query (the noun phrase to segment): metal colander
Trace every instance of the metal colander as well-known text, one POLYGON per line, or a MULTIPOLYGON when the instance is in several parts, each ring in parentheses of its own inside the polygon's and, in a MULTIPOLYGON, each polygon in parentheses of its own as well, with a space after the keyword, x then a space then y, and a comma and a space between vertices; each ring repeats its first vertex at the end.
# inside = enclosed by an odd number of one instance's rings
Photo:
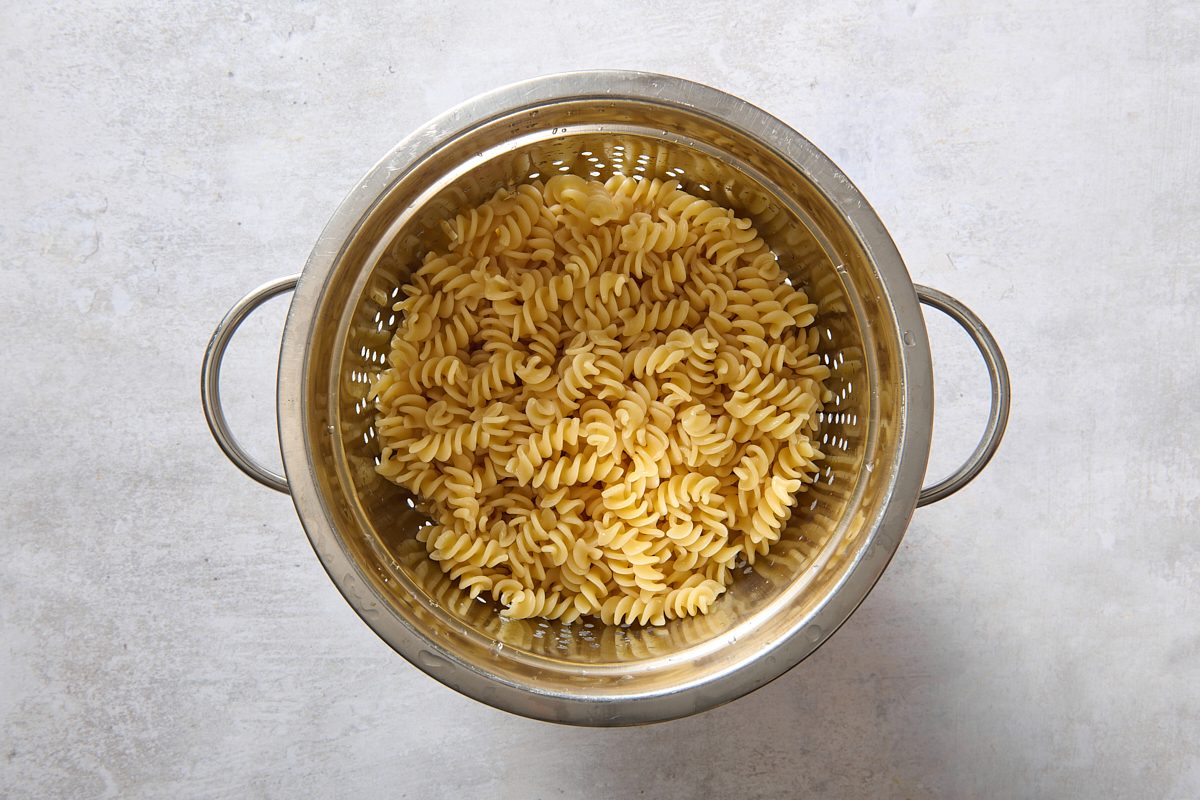
MULTIPOLYGON (((203 395, 211 428, 224 451, 253 478, 291 495, 313 546, 336 585, 368 624, 397 651, 436 679, 489 704, 527 716, 580 724, 630 724, 682 716, 728 701, 777 677, 816 649, 858 606, 894 554, 918 499, 930 444, 933 408, 930 354, 916 290, 885 227, 846 177, 805 139, 775 119, 731 95, 678 79, 638 73, 601 72, 553 76, 499 90, 454 109, 413 134, 369 172, 333 215, 301 275, 262 286, 234 307, 215 332, 204 366, 203 395), (747 567, 706 616, 676 620, 663 627, 609 626, 589 617, 577 621, 501 620, 495 606, 460 592, 426 555, 414 533, 428 523, 409 493, 375 474, 379 455, 367 393, 388 352, 398 288, 427 251, 446 245, 438 221, 483 201, 499 188, 567 172, 601 180, 615 174, 677 180, 689 191, 750 217, 790 278, 819 305, 820 357, 832 372, 827 384, 834 396, 820 417, 821 474, 803 495, 779 543, 752 570, 747 567), (219 405, 220 358, 236 326, 262 301, 295 286, 279 367, 278 414, 286 477, 274 475, 250 458, 232 438, 219 405)), ((922 288, 922 297, 963 322, 983 351, 994 383, 992 413, 985 439, 962 470, 920 496, 931 501, 951 493, 975 476, 996 449, 1007 415, 1007 375, 997 346, 978 319, 950 297, 922 288)))

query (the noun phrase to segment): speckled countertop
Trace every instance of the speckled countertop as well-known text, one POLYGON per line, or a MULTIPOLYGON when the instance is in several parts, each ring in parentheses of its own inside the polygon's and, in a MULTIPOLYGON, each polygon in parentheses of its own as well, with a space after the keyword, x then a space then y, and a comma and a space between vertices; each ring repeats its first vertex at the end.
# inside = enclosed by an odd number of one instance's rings
MULTIPOLYGON (((626 3, 608 6, 372 3, 9 5, 0 24, 0 406, 7 431, 0 452, 0 797, 24 797, 649 797, 1200 797, 1200 490, 1197 343, 1200 339, 1200 17, 1195 3, 919 2, 626 3), (571 730, 504 715, 452 693, 396 657, 345 605, 314 558, 289 501, 242 478, 213 445, 198 409, 198 367, 207 336, 230 303, 261 281, 297 271, 335 204, 369 165, 418 123, 477 92, 536 74, 590 67, 638 68, 679 74, 740 94, 801 130, 838 162, 879 210, 918 280, 961 296, 989 323, 1007 352, 1016 394, 1009 434, 995 462, 968 491, 918 512, 895 560, 857 615, 812 659, 762 691, 698 718, 633 730, 571 730)), ((944 474, 970 449, 986 412, 985 376, 967 340, 946 320, 930 315, 939 401, 932 474, 944 474)), ((273 451, 273 368, 285 303, 277 300, 233 344, 225 384, 233 425, 258 453, 273 451)))

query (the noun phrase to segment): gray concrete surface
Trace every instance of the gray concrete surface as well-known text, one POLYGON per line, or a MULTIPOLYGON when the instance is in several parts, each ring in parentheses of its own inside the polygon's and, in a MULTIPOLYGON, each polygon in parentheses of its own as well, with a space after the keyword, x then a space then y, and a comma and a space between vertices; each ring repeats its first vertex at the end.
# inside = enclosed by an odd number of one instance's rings
MULTIPOLYGON (((0 14, 0 402, 6 429, 0 451, 0 797, 165 797, 851 797, 1200 797, 1200 494, 1197 344, 1200 334, 1200 18, 1194 2, 774 2, 763 3, 481 4, 8 4, 0 14), (645 68, 702 80, 748 98, 801 130, 839 162, 880 211, 919 280, 963 297, 992 325, 1008 354, 1016 395, 1009 435, 994 463, 970 490, 918 513, 892 567, 856 616, 815 657, 757 694, 696 718, 637 730, 569 730, 508 716, 453 694, 405 664, 360 623, 323 575, 286 498, 254 486, 227 463, 209 438, 198 405, 198 364, 213 323, 247 288, 297 269, 339 198, 378 156, 421 121, 476 93, 535 74, 587 67, 645 68)), ((945 474, 982 429, 985 378, 968 344, 947 322, 931 319, 940 403, 932 473, 945 474)), ((249 323, 233 350, 226 384, 233 423, 259 453, 272 453, 273 362, 284 301, 249 323)))

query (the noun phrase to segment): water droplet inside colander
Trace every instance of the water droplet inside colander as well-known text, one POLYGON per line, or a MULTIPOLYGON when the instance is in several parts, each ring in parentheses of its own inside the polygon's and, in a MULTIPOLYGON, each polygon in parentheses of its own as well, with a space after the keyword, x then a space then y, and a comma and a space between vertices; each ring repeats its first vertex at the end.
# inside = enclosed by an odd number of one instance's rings
POLYGON ((493 643, 493 650, 498 654, 503 651, 504 647, 502 642, 497 641, 493 643))
POLYGON ((326 428, 327 433, 331 435, 335 433, 336 429, 335 426, 331 425, 327 425, 326 428))
POLYGON ((450 663, 445 659, 427 650, 422 650, 418 652, 416 659, 419 665, 428 669, 440 669, 450 666, 450 663))
POLYGON ((903 340, 906 346, 915 346, 916 342, 915 335, 909 330, 905 330, 903 334, 903 340))

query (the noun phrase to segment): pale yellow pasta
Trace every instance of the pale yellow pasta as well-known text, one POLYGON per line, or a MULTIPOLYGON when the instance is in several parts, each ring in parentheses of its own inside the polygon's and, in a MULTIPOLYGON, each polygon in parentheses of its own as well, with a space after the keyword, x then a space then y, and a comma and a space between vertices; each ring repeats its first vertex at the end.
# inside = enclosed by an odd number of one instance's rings
POLYGON ((433 562, 470 597, 490 597, 507 619, 599 617, 604 623, 655 625, 708 612, 731 583, 735 565, 756 562, 777 542, 801 491, 814 481, 823 456, 814 440, 829 373, 817 354, 816 305, 784 279, 778 261, 747 219, 681 189, 679 183, 614 176, 605 183, 562 175, 506 191, 442 224, 446 244, 428 255, 403 287, 388 365, 372 385, 382 476, 412 491, 435 522, 416 535, 433 562))

